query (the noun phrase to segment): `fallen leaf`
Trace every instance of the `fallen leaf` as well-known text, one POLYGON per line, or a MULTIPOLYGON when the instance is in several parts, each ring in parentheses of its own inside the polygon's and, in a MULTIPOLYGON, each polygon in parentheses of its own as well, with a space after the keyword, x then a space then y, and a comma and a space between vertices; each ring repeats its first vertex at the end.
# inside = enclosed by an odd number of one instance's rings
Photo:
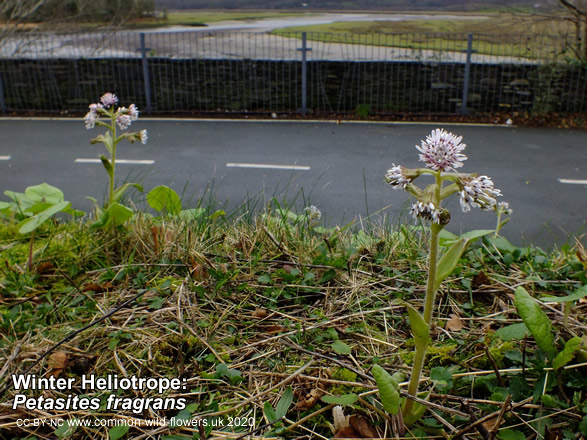
POLYGON ((351 427, 346 427, 341 429, 335 434, 333 438, 361 438, 359 434, 356 430, 351 427))
POLYGON ((48 374, 52 376, 59 376, 66 367, 68 362, 68 354, 64 351, 56 351, 51 354, 48 359, 47 365, 50 370, 48 374))
POLYGON ((53 264, 50 262, 41 262, 43 263, 39 263, 36 269, 36 271, 38 274, 42 274, 50 272, 52 272, 54 268, 53 264))
POLYGON ((313 389, 303 397, 299 398, 297 403, 294 408, 295 410, 300 411, 304 411, 308 410, 312 408, 317 404, 324 393, 321 389, 313 389))
POLYGON ((151 231, 153 239, 154 247, 155 254, 159 254, 159 235, 160 237, 162 231, 161 228, 162 227, 152 226, 151 231))
POLYGON ((361 438, 380 438, 379 433, 369 423, 365 418, 359 415, 352 415, 349 421, 352 428, 359 433, 361 438))
POLYGON ((479 271, 474 277, 472 281, 471 286, 473 289, 477 289, 482 286, 485 285, 489 285, 491 282, 489 278, 487 276, 483 271, 479 271))
POLYGON ((450 315, 450 319, 448 320, 447 320, 445 328, 446 330, 454 332, 462 330, 465 327, 462 319, 457 315, 453 313, 453 314, 450 315))
POLYGON ((267 310, 260 308, 256 308, 255 311, 252 312, 252 317, 259 319, 263 319, 267 317, 268 315, 268 314, 267 310))
POLYGON ((190 271, 193 279, 197 281, 202 281, 210 277, 207 268, 203 265, 199 263, 194 263, 190 271))
POLYGON ((271 326, 264 327, 263 330, 267 333, 273 333, 284 332, 288 331, 288 328, 278 325, 269 325, 271 326))
MULTIPOLYGON (((488 420, 481 424, 485 427, 486 430, 491 432, 494 428, 496 423, 497 423, 498 416, 496 414, 496 416, 488 420)), ((503 424, 503 419, 502 422, 503 424)))
POLYGON ((83 288, 83 291, 87 292, 88 291, 92 291, 96 293, 100 293, 105 292, 112 288, 112 284, 110 282, 106 282, 102 284, 99 284, 91 282, 86 284, 85 284, 83 288))
POLYGON ((583 265, 584 269, 587 269, 587 253, 584 248, 581 242, 576 237, 576 244, 577 248, 576 255, 578 259, 581 263, 583 265))
POLYGON ((290 274, 291 274, 292 270, 296 269, 296 267, 292 265, 286 264, 285 263, 282 267, 284 271, 290 274))

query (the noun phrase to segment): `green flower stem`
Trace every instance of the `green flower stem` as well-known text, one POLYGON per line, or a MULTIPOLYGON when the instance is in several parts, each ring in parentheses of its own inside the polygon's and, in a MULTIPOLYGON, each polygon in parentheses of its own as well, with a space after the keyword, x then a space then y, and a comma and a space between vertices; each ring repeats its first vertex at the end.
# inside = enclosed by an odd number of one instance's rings
POLYGON ((111 124, 110 128, 112 136, 112 148, 110 162, 111 162, 112 172, 110 176, 109 187, 109 196, 107 206, 108 208, 113 202, 114 189, 115 177, 116 153, 116 147, 118 140, 116 136, 116 120, 113 112, 111 115, 111 124))
POLYGON ((435 297, 436 291, 434 287, 436 283, 439 237, 439 233, 442 228, 437 225, 433 225, 431 228, 431 232, 429 256, 429 264, 427 286, 424 311, 423 316, 425 322, 429 325, 431 324, 433 310, 434 308, 435 297))
MULTIPOLYGON (((428 275, 423 318, 429 329, 432 319, 432 315, 434 307, 436 291, 434 287, 436 283, 438 254, 439 238, 439 234, 443 226, 432 223, 431 228, 430 248, 428 262, 428 275)), ((408 395, 417 396, 419 383, 423 368, 426 354, 429 342, 424 345, 416 345, 415 355, 410 380, 408 387, 408 395)), ((441 172, 435 173, 436 183, 435 198, 434 202, 436 207, 440 209, 442 186, 442 181, 441 172)), ((410 414, 414 403, 411 399, 407 399, 403 411, 404 416, 410 414)))

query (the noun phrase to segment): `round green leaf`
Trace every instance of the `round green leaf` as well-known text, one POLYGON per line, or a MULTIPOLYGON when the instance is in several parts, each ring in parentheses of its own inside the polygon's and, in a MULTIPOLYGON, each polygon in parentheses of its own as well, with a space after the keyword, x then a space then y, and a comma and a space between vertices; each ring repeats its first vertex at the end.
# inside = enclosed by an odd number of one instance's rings
POLYGON ((64 201, 64 194, 60 189, 50 185, 46 183, 43 183, 39 185, 31 186, 27 187, 25 191, 25 196, 32 201, 37 202, 45 202, 49 203, 54 204, 64 201))
POLYGON ((176 215, 180 213, 182 206, 180 197, 174 190, 166 186, 162 185, 154 188, 147 194, 147 203, 154 209, 159 212, 165 211, 172 215, 176 215))
POLYGON ((339 340, 338 340, 331 344, 332 349, 338 354, 343 355, 347 355, 351 354, 351 348, 345 343, 339 340))
POLYGON ((129 430, 129 426, 127 425, 119 425, 121 426, 116 426, 110 429, 109 432, 109 440, 118 440, 125 436, 129 430))

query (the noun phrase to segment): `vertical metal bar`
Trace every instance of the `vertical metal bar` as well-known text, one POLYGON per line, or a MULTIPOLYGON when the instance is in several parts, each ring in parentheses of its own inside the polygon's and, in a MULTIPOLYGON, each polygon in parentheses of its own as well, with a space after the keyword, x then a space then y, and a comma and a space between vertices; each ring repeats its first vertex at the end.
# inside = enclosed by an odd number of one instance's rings
POLYGON ((302 96, 302 106, 301 110, 303 114, 307 114, 307 33, 302 31, 302 49, 301 47, 302 55, 302 88, 301 92, 302 96))
POLYGON ((467 51, 465 68, 463 90, 462 97, 461 110, 461 114, 467 114, 467 104, 469 84, 470 69, 472 52, 473 37, 473 33, 469 33, 467 43, 467 51))
POLYGON ((151 114, 152 110, 151 92, 149 71, 147 54, 147 50, 145 43, 145 34, 140 32, 140 48, 142 60, 142 68, 143 72, 144 86, 146 102, 146 112, 151 114))
POLYGON ((6 108, 4 92, 3 84, 2 80, 2 76, 0 73, 0 110, 2 113, 6 113, 6 108))

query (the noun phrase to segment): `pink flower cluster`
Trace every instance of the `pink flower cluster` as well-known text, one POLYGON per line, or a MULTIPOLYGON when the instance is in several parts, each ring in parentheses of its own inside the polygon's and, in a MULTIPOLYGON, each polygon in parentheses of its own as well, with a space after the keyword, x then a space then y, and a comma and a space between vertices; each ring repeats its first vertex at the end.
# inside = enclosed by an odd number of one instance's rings
POLYGON ((440 170, 444 171, 464 166, 462 161, 467 160, 467 156, 461 152, 466 148, 466 144, 461 144, 462 136, 457 136, 442 129, 435 129, 427 136, 426 140, 421 141, 421 146, 416 146, 417 150, 420 151, 419 160, 425 162, 426 166, 436 171, 440 170))
POLYGON ((425 203, 418 201, 412 205, 410 212, 416 221, 419 217, 426 220, 431 221, 437 224, 440 224, 440 220, 441 210, 435 207, 434 203, 425 203))
POLYGON ((411 179, 405 176, 403 170, 404 172, 404 167, 393 164, 391 168, 387 171, 385 178, 386 182, 390 184, 394 189, 400 188, 405 189, 411 181, 411 179))
POLYGON ((468 212, 472 206, 486 210, 493 209, 496 205, 496 197, 497 197, 502 195, 500 190, 495 188, 493 182, 490 177, 484 176, 475 177, 473 176, 464 176, 459 179, 459 185, 461 189, 459 192, 459 201, 463 212, 468 212))
MULTIPOLYGON (((94 128, 101 115, 105 115, 109 114, 108 108, 115 106, 118 102, 118 97, 112 93, 105 93, 100 99, 100 103, 93 103, 89 105, 89 112, 85 115, 84 120, 87 129, 94 128)), ((139 111, 135 104, 131 104, 128 108, 124 107, 119 107, 113 114, 117 124, 122 130, 129 128, 132 123, 138 119, 139 115, 139 111)), ((146 133, 144 137, 146 143, 146 133)))

